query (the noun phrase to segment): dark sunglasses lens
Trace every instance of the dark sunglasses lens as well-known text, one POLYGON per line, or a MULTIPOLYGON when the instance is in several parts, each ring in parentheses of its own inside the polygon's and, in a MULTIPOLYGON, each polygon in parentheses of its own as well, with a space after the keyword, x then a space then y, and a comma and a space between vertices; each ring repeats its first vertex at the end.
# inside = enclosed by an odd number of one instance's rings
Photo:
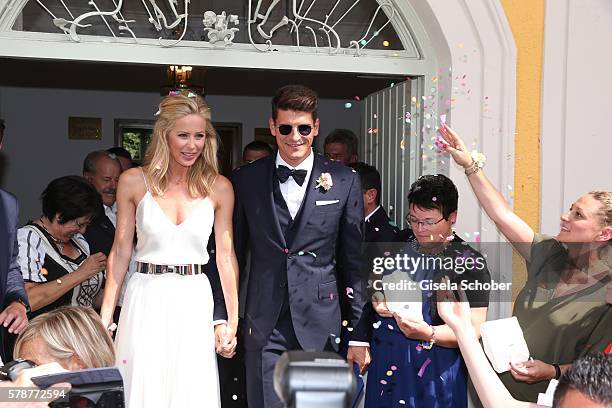
POLYGON ((292 131, 292 126, 290 125, 286 125, 286 124, 284 125, 280 125, 278 128, 279 132, 283 135, 285 136, 290 134, 292 131))
POLYGON ((312 127, 309 125, 304 124, 298 126, 298 132, 303 136, 308 136, 311 132, 312 131, 312 127))

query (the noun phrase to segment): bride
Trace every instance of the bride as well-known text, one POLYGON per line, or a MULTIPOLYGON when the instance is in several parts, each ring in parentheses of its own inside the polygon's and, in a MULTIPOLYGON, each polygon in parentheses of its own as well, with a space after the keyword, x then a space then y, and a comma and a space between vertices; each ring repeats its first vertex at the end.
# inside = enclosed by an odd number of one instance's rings
POLYGON ((238 270, 233 246, 232 217, 234 197, 231 183, 217 171, 217 136, 211 122, 210 109, 200 97, 185 93, 166 97, 162 100, 151 143, 142 167, 130 169, 121 175, 117 191, 118 217, 114 244, 108 258, 107 280, 101 314, 104 324, 109 328, 117 299, 130 259, 135 229, 137 234, 136 257, 137 271, 129 281, 119 322, 116 340, 117 365, 123 375, 127 406, 133 408, 205 406, 220 407, 218 377, 215 350, 225 357, 233 356, 236 345, 236 334, 238 319, 237 290, 238 270), (202 268, 210 260, 206 247, 214 223, 216 258, 228 316, 227 323, 213 327, 213 300, 210 284, 202 268))

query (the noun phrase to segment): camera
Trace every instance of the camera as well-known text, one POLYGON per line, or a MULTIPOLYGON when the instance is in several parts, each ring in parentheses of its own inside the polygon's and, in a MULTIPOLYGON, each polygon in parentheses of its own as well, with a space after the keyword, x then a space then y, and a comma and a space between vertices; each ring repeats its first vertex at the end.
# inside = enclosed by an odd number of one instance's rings
POLYGON ((71 390, 64 396, 51 402, 49 406, 53 408, 64 408, 68 407, 77 408, 125 408, 123 381, 120 372, 117 368, 93 368, 36 377, 32 377, 31 381, 43 390, 55 384, 62 383, 71 383, 71 390))

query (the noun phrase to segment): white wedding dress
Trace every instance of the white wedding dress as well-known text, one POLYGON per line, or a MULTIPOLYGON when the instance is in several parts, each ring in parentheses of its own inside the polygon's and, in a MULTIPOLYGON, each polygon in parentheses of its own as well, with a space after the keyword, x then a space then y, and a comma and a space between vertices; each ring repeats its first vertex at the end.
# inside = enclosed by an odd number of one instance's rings
MULTIPOLYGON (((213 323, 213 299, 210 284, 205 274, 182 276, 175 273, 153 274, 134 273, 128 284, 118 326, 116 341, 117 365, 124 378, 127 408, 154 408, 219 407, 220 403, 213 323)), ((213 224, 214 210, 212 201, 208 198, 203 199, 179 226, 171 222, 148 190, 136 209, 136 227, 138 239, 136 250, 136 261, 161 265, 207 264, 209 257, 206 248, 213 224)))

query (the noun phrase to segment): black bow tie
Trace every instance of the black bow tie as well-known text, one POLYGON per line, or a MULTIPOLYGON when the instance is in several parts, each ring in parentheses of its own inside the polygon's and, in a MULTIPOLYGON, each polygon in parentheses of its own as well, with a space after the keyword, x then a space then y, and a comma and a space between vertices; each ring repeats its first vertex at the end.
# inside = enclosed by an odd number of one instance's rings
POLYGON ((307 170, 300 169, 302 170, 291 169, 283 165, 279 165, 276 169, 276 174, 280 182, 283 183, 287 181, 289 177, 292 177, 299 186, 302 186, 305 180, 307 174, 307 170))

